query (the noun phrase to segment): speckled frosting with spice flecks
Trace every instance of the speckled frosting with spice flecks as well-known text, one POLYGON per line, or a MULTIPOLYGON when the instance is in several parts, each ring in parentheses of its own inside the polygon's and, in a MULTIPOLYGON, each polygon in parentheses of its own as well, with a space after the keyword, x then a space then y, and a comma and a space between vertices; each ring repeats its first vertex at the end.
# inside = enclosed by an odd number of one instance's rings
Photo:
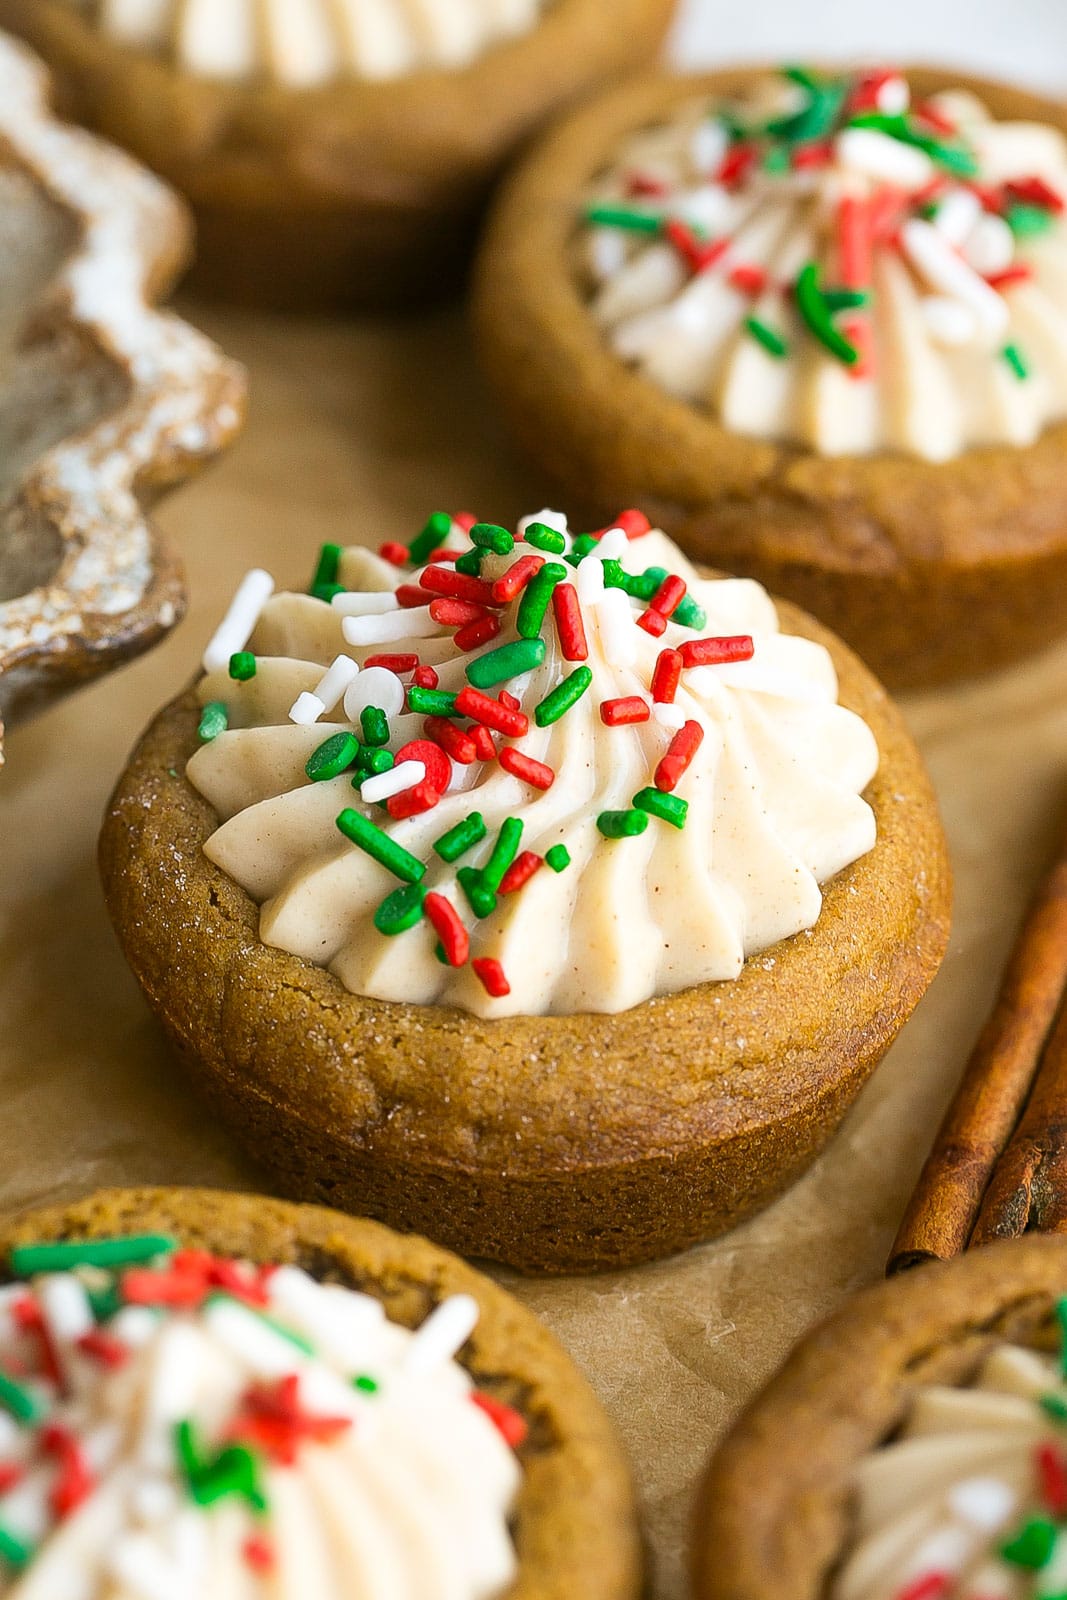
POLYGON ((1046 425, 1067 415, 1067 142, 1059 131, 1039 123, 996 122, 972 93, 947 90, 913 104, 905 75, 884 71, 829 76, 788 68, 734 102, 690 103, 670 120, 631 137, 589 197, 577 243, 595 317, 615 353, 670 393, 711 410, 723 426, 741 435, 798 443, 828 457, 895 451, 943 462, 976 445, 1033 443, 1046 425))
POLYGON ((877 745, 866 723, 838 703, 835 669, 823 646, 780 632, 774 602, 752 581, 701 578, 640 512, 627 511, 612 528, 574 536, 558 512, 525 519, 517 531, 436 513, 409 546, 386 544, 380 553, 326 546, 309 594, 273 594, 268 574, 250 573, 205 655, 199 749, 188 763, 188 778, 220 816, 205 853, 260 903, 262 941, 330 969, 351 992, 410 1004, 452 1004, 485 1017, 619 1011, 692 985, 737 977, 747 957, 815 924, 822 905, 821 884, 874 846, 876 823, 862 793, 878 767, 877 745))
POLYGON ((522 1416, 478 1391, 454 1358, 476 1325, 478 1305, 466 1294, 443 1301, 415 1333, 388 1320, 379 1301, 336 1284, 320 1283, 296 1266, 254 1266, 148 1236, 18 1246, 11 1259, 20 1280, 0 1290, 0 1593, 14 1600, 267 1600, 428 1600, 496 1600, 513 1582, 518 1567, 507 1519, 522 1476, 514 1450, 526 1433, 522 1416))

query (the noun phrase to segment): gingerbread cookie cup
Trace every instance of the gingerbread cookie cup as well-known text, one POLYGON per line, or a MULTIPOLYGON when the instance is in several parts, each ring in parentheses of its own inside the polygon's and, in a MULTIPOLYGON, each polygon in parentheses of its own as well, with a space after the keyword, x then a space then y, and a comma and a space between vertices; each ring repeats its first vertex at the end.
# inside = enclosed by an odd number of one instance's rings
MULTIPOLYGON (((893 1437, 910 1418, 920 1390, 936 1385, 934 1393, 979 1382, 980 1367, 997 1346, 1008 1344, 1048 1353, 1056 1348, 1057 1315, 1067 1282, 1067 1240, 1033 1235, 920 1269, 864 1292, 801 1342, 783 1369, 748 1409, 713 1459, 699 1495, 694 1524, 693 1588, 698 1600, 812 1600, 840 1592, 835 1581, 855 1540, 854 1482, 861 1462, 893 1437)), ((887 1592, 932 1594, 986 1593, 986 1588, 956 1589, 949 1543, 938 1542, 943 1561, 939 1579, 903 1569, 921 1541, 899 1543, 901 1582, 887 1592)), ((976 1495, 973 1485, 1004 1465, 991 1459, 984 1436, 976 1432, 970 1461, 964 1451, 962 1479, 972 1483, 970 1513, 990 1511, 988 1488, 976 1495)), ((993 1394, 1036 1395, 1028 1380, 984 1384, 993 1394)), ((908 1436, 935 1438, 947 1417, 943 1403, 936 1427, 932 1414, 908 1436)), ((1003 1541, 1017 1530, 1019 1512, 1001 1507, 1003 1541)), ((1001 1420, 986 1412, 963 1427, 999 1426, 1001 1420)), ((1030 1593, 1030 1589, 990 1587, 988 1593, 1030 1593)), ((996 1515, 985 1530, 996 1545, 996 1515)), ((981 1557, 968 1552, 965 1565, 981 1557)))
POLYGON ((70 107, 86 122, 128 147, 190 198, 199 223, 199 285, 236 300, 278 307, 381 306, 434 297, 456 285, 469 253, 473 232, 494 177, 522 139, 566 104, 653 57, 669 24, 674 0, 620 0, 606 28, 601 0, 556 0, 536 27, 457 70, 420 71, 389 81, 340 80, 317 88, 293 89, 258 80, 231 82, 194 75, 164 58, 120 46, 83 13, 60 0, 0 0, 0 23, 27 38, 53 65, 70 107))
POLYGON ((701 985, 618 1012, 483 1019, 454 1008, 371 1000, 347 991, 330 972, 261 942, 256 902, 203 855, 219 819, 183 775, 197 745, 198 698, 190 691, 165 709, 143 737, 110 803, 100 844, 105 893, 124 951, 170 1038, 213 1107, 289 1195, 320 1199, 434 1236, 462 1253, 498 1259, 530 1272, 599 1269, 659 1257, 733 1226, 792 1182, 813 1159, 927 988, 943 955, 948 933, 950 887, 945 845, 929 781, 900 716, 865 667, 821 627, 786 605, 780 611, 785 629, 825 644, 839 673, 841 702, 866 720, 880 749, 880 769, 865 795, 876 816, 877 843, 827 884, 817 925, 748 961, 736 980, 701 985))
MULTIPOLYGON (((518 1559, 518 1578, 506 1589, 507 1600, 563 1600, 577 1591, 593 1600, 628 1600, 639 1593, 641 1565, 630 1477, 610 1427, 593 1394, 543 1325, 506 1293, 456 1259, 425 1242, 319 1208, 296 1206, 261 1197, 192 1189, 104 1190, 82 1201, 27 1213, 0 1226, 0 1253, 9 1276, 12 1251, 19 1246, 158 1235, 175 1239, 181 1248, 258 1265, 294 1266, 321 1282, 351 1289, 380 1301, 389 1319, 406 1328, 419 1328, 439 1304, 453 1296, 472 1297, 479 1313, 473 1332, 457 1359, 487 1399, 519 1414, 525 1427, 517 1451, 522 1480, 513 1507, 512 1531, 518 1559)), ((244 1582, 260 1590, 249 1573, 244 1582)), ((355 1348, 346 1359, 359 1361, 355 1348)))
MULTIPOLYGON (((1062 595, 1067 577, 1067 423, 1055 422, 1031 445, 970 448, 944 462, 892 453, 827 457, 807 449, 728 431, 710 412, 673 396, 615 356, 592 316, 574 254, 584 206, 630 136, 663 123, 686 102, 735 94, 753 85, 754 71, 732 71, 695 79, 653 78, 602 97, 553 130, 509 181, 491 219, 476 272, 475 317, 485 367, 521 445, 597 517, 622 496, 639 502, 692 556, 758 579, 817 615, 853 645, 892 688, 934 684, 999 666, 1047 644, 1065 628, 1062 595)), ((996 118, 1029 119, 1067 131, 1065 107, 1003 85, 918 69, 906 76, 918 96, 960 86, 977 94, 996 118)))

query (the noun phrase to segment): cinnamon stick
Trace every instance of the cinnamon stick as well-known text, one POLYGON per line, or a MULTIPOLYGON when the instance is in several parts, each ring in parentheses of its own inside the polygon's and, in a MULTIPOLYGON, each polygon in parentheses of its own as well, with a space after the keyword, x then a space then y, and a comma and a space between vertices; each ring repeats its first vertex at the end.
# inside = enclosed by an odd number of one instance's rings
POLYGON ((1067 1217, 1067 1196, 1054 1204, 1050 1188, 1055 1176, 1067 1188, 1067 1108, 1061 1096, 1067 1087, 1067 1033, 1062 1025, 1056 1029, 1056 1050, 1050 1050, 1048 1080, 1032 1103, 1033 1116, 1021 1119, 1067 987, 1067 842, 1062 853, 1033 900, 1005 973, 1000 994, 967 1064, 961 1083, 942 1123, 894 1243, 887 1269, 890 1274, 931 1259, 945 1259, 964 1251, 971 1239, 988 1188, 991 1208, 982 1220, 982 1237, 993 1237, 1013 1217, 1025 1214, 1022 1227, 1032 1218, 1035 1185, 1044 1217, 1067 1217), (993 1173, 1018 1128, 1009 1164, 992 1192, 993 1173), (1053 1119, 1062 1119, 1063 1127, 1053 1130, 1053 1119))

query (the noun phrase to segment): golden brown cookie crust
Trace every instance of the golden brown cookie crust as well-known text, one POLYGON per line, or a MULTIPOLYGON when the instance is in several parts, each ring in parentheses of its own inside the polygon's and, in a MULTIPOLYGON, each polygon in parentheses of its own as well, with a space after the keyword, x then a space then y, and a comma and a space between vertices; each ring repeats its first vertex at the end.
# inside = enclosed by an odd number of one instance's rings
POLYGON ((534 31, 493 49, 462 72, 428 71, 386 83, 341 81, 316 90, 298 92, 259 82, 231 84, 194 78, 161 58, 119 47, 62 0, 0 0, 0 24, 28 39, 53 66, 70 105, 83 120, 132 150, 189 196, 199 219, 200 285, 241 301, 320 308, 333 304, 395 304, 454 286, 492 179, 519 142, 560 109, 596 87, 653 61, 671 18, 675 0, 612 0, 612 25, 604 27, 604 0, 558 0, 534 31))
POLYGON ((850 1528, 849 1481, 859 1459, 889 1436, 902 1421, 914 1392, 924 1384, 966 1382, 994 1344, 1005 1340, 1051 1347, 1056 1305, 1067 1291, 1067 1237, 1033 1235, 976 1250, 952 1261, 924 1266, 860 1294, 799 1344, 780 1373, 746 1411, 713 1459, 698 1496, 694 1522, 693 1573, 695 1600, 822 1600, 828 1575, 843 1552, 850 1528))
POLYGON ((840 672, 842 701, 866 719, 878 740, 882 765, 867 794, 878 819, 878 844, 828 884, 817 927, 751 960, 736 981, 697 987, 623 1012, 486 1021, 450 1007, 411 1006, 352 995, 330 972, 259 942, 259 907, 202 853, 218 818, 183 775, 196 742, 198 705, 191 691, 167 707, 146 731, 104 817, 100 856, 106 899, 126 955, 167 1032, 217 1112, 264 1164, 282 1193, 317 1199, 429 1234, 462 1253, 506 1261, 526 1271, 588 1270, 659 1257, 726 1229, 772 1198, 810 1163, 925 991, 943 956, 949 925, 950 876, 943 834, 929 780, 899 714, 867 670, 827 632, 786 605, 782 624, 826 644, 840 672))
POLYGON ((531 1430, 519 1453, 524 1478, 515 1509, 514 1533, 521 1571, 505 1600, 634 1600, 640 1589, 641 1559, 630 1475, 610 1426, 590 1388, 543 1325, 507 1293, 457 1259, 425 1241, 317 1207, 292 1205, 268 1198, 198 1189, 106 1189, 78 1202, 26 1213, 0 1223, 0 1254, 6 1264, 12 1246, 37 1240, 84 1239, 145 1232, 177 1235, 185 1245, 260 1263, 298 1264, 317 1277, 339 1281, 382 1300, 389 1317, 408 1327, 418 1326, 440 1300, 459 1292, 475 1297, 481 1310, 478 1325, 462 1355, 462 1363, 482 1388, 521 1411, 531 1430))
MULTIPOLYGON (((1051 426, 1033 446, 973 449, 944 464, 891 454, 829 459, 800 448, 731 434, 708 413, 669 395, 614 356, 588 312, 570 256, 580 200, 627 136, 688 100, 736 91, 761 67, 684 79, 655 76, 600 97, 553 129, 508 182, 484 237, 474 285, 477 334, 488 375, 523 448, 599 521, 625 501, 640 505, 694 557, 757 579, 820 617, 851 644, 891 687, 933 684, 1000 666, 1048 643, 1067 627, 1067 422, 1051 426)), ((972 89, 998 117, 1042 120, 1067 132, 1067 107, 1014 88, 953 72, 914 69, 907 76, 922 96, 953 85, 972 89)))

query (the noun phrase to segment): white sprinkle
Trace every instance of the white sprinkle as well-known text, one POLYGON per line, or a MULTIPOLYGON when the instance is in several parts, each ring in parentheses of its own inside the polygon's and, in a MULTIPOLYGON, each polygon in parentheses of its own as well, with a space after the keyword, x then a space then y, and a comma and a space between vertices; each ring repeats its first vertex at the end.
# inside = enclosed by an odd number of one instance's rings
POLYGON ((342 621, 342 632, 347 643, 354 646, 392 642, 404 638, 430 638, 441 632, 439 624, 430 616, 428 607, 419 607, 381 615, 370 615, 347 617, 342 621))
POLYGON ((590 554, 581 560, 576 570, 576 586, 579 600, 583 606, 594 604, 605 591, 602 560, 595 554, 590 554))
POLYGON ((982 277, 1005 271, 1013 263, 1015 256, 1015 241, 1009 225, 1002 217, 991 214, 983 214, 964 243, 962 252, 965 260, 982 277))
POLYGON ((359 672, 359 666, 349 657, 343 654, 337 656, 317 684, 312 695, 322 704, 324 712, 332 711, 338 703, 359 672))
POLYGON ((603 651, 609 665, 614 668, 631 666, 635 662, 638 640, 634 614, 630 598, 622 589, 610 588, 595 602, 600 628, 603 651))
POLYGON ((920 303, 920 309, 927 331, 938 344, 949 347, 963 346, 973 341, 978 333, 978 324, 973 310, 958 300, 943 296, 927 296, 920 303))
POLYGON ((599 541, 594 552, 600 560, 621 560, 628 550, 629 540, 624 530, 620 528, 610 528, 599 541))
POLYGON ((55 1342, 62 1348, 74 1344, 77 1339, 93 1329, 95 1322, 85 1288, 76 1277, 69 1273, 46 1276, 39 1285, 38 1296, 46 1322, 55 1342))
POLYGON ((897 74, 886 80, 879 89, 875 97, 878 110, 887 115, 899 115, 907 111, 910 104, 910 94, 909 87, 905 79, 897 74))
POLYGON ((108 1559, 108 1570, 136 1600, 187 1600, 187 1576, 166 1557, 156 1542, 146 1533, 134 1533, 121 1536, 114 1546, 108 1559))
POLYGON ((313 693, 304 690, 298 697, 289 710, 289 720, 295 724, 302 726, 313 726, 325 712, 326 708, 322 701, 313 693))
POLYGON ((546 526, 564 534, 568 533, 568 520, 565 513, 545 508, 535 514, 522 518, 518 524, 518 531, 520 536, 524 536, 527 529, 536 522, 546 526))
POLYGON ((848 128, 835 139, 835 157, 842 166, 868 177, 899 184, 906 189, 918 189, 930 180, 934 173, 933 162, 924 152, 874 129, 864 128, 848 128))
POLYGON ((224 618, 201 658, 205 672, 218 670, 228 665, 231 656, 245 648, 254 630, 264 606, 274 592, 274 579, 264 569, 252 569, 243 578, 224 618))
POLYGON ((693 133, 690 144, 690 157, 694 167, 701 174, 713 175, 718 172, 728 148, 729 136, 724 123, 717 119, 708 119, 701 122, 693 133))
POLYGON ((326 1357, 349 1370, 369 1332, 384 1323, 384 1307, 373 1297, 347 1290, 335 1295, 296 1266, 283 1266, 270 1277, 271 1306, 299 1331, 306 1335, 326 1357))
POLYGON ((209 1329, 240 1363, 261 1378, 277 1378, 291 1373, 298 1362, 298 1354, 292 1343, 236 1301, 220 1299, 206 1305, 202 1315, 209 1329))
POLYGON ((394 592, 378 592, 361 591, 357 592, 345 592, 334 595, 331 600, 331 607, 342 615, 360 615, 383 614, 399 609, 399 603, 394 592))
POLYGON ((148 1477, 136 1485, 131 1496, 131 1508, 137 1521, 146 1525, 169 1522, 179 1509, 181 1501, 177 1488, 173 1483, 159 1477, 148 1477))
POLYGON ((345 714, 349 721, 357 722, 362 711, 371 705, 384 712, 387 717, 397 716, 404 710, 405 698, 404 686, 399 676, 387 668, 376 666, 364 669, 345 691, 344 706, 345 714))
POLYGON ((152 1308, 130 1305, 122 1308, 111 1321, 109 1329, 122 1344, 133 1350, 143 1349, 159 1331, 159 1316, 152 1308))
POLYGON ((589 266, 598 283, 606 283, 615 277, 625 265, 627 260, 627 244, 623 230, 605 227, 597 227, 590 230, 586 247, 589 266))
POLYGON ((426 773, 425 763, 415 760, 402 762, 382 774, 372 776, 364 781, 360 788, 361 797, 368 803, 375 803, 389 798, 413 787, 424 780, 426 773))
POLYGON ((407 1350, 404 1363, 406 1371, 410 1374, 426 1374, 454 1358, 470 1337, 479 1319, 479 1306, 472 1296, 458 1293, 438 1305, 414 1336, 407 1350))
POLYGON ((668 204, 670 214, 701 230, 711 238, 728 231, 734 207, 733 199, 721 185, 706 184, 680 193, 672 197, 668 204))
POLYGON ((983 215, 982 203, 973 191, 955 187, 938 206, 933 221, 933 226, 954 246, 961 246, 983 215))
POLYGON ((671 730, 677 730, 683 727, 687 719, 681 707, 673 703, 657 703, 653 704, 652 710, 653 718, 661 725, 671 730))
POLYGON ((1007 1522, 1013 1513, 1017 1498, 1008 1484, 994 1477, 976 1477, 959 1482, 950 1489, 948 1499, 950 1509, 965 1521, 984 1531, 995 1532, 1007 1522))
POLYGON ((975 313, 982 334, 991 340, 1004 336, 1010 316, 1005 301, 959 257, 945 238, 933 227, 923 219, 913 218, 906 222, 901 232, 903 251, 921 276, 935 288, 952 298, 962 301, 975 313))

